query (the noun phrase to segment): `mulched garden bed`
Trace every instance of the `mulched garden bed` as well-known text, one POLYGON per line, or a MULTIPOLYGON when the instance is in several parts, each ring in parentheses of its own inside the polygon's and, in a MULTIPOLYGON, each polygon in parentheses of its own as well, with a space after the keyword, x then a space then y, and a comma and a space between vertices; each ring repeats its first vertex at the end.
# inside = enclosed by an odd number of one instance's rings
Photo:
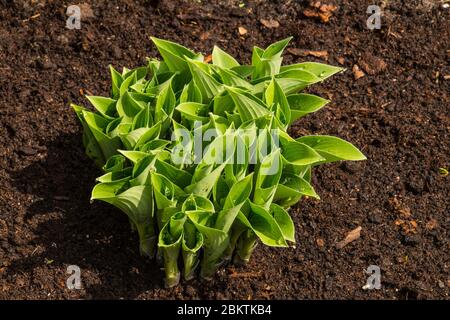
POLYGON ((102 298, 169 299, 448 299, 450 290, 449 263, 449 177, 440 173, 439 168, 449 168, 449 78, 449 10, 438 1, 384 1, 382 29, 371 31, 366 28, 367 8, 373 1, 321 1, 338 7, 325 18, 307 1, 192 1, 171 0, 151 1, 95 1, 82 7, 84 15, 80 30, 67 30, 65 10, 72 2, 54 0, 30 1, 0 1, 0 299, 80 299, 102 298), (149 40, 150 35, 175 41, 207 54, 215 43, 242 61, 249 62, 253 45, 264 46, 290 35, 294 36, 286 55, 285 62, 316 61, 346 67, 346 71, 309 90, 333 101, 326 108, 297 122, 291 129, 292 135, 317 134, 336 135, 353 143, 367 155, 368 161, 325 165, 315 171, 313 183, 322 200, 302 200, 292 211, 297 233, 297 246, 289 249, 258 247, 248 266, 222 268, 214 280, 207 282, 196 280, 165 290, 162 270, 139 255, 136 236, 130 230, 126 216, 103 202, 89 203, 90 192, 99 173, 84 153, 81 141, 81 127, 68 103, 88 104, 83 94, 107 95, 109 88, 108 65, 134 67, 145 63, 145 57, 157 55, 156 49, 149 40), (362 290, 368 276, 365 271, 370 264, 381 267, 381 290, 362 290), (83 290, 66 289, 67 266, 74 264, 81 267, 83 290), (361 237, 341 248, 335 245, 360 225, 361 237))

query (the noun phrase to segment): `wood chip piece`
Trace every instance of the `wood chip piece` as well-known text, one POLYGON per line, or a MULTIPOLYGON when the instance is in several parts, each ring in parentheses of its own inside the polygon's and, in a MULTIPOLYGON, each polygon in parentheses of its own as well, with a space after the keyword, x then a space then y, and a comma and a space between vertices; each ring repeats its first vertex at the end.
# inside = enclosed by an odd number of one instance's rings
POLYGON ((328 52, 326 51, 317 51, 309 50, 294 48, 288 48, 288 50, 287 51, 292 54, 298 56, 313 56, 319 58, 324 58, 326 61, 328 58, 328 52))
POLYGON ((323 23, 327 23, 331 17, 332 15, 332 13, 330 12, 320 12, 319 15, 320 18, 323 23))
POLYGON ((365 76, 365 73, 362 71, 361 70, 357 64, 355 64, 352 69, 354 76, 355 80, 357 80, 365 76))
POLYGON ((305 15, 307 17, 318 17, 318 14, 316 10, 310 9, 308 8, 303 11, 303 15, 305 15))
POLYGON ((240 35, 244 35, 247 34, 248 30, 243 27, 239 27, 238 30, 238 31, 240 35))
POLYGON ((324 4, 320 5, 319 9, 320 11, 325 13, 332 12, 336 11, 338 8, 338 7, 332 4, 324 4))
POLYGON ((338 249, 342 249, 344 247, 348 244, 360 238, 360 233, 363 227, 359 226, 358 227, 351 231, 346 235, 345 239, 337 243, 336 246, 338 249))
POLYGON ((278 28, 280 25, 278 21, 273 19, 265 20, 267 19, 260 19, 261 24, 268 28, 278 28))
POLYGON ((396 219, 394 223, 399 227, 403 234, 407 235, 416 234, 417 234, 417 231, 418 225, 416 221, 411 219, 411 220, 396 219))
POLYGON ((396 212, 403 218, 410 218, 412 214, 410 208, 402 204, 397 197, 398 196, 395 196, 389 200, 390 203, 396 212))
POLYGON ((261 272, 245 272, 241 273, 233 272, 229 275, 232 278, 256 278, 261 276, 261 272))
POLYGON ((303 15, 309 18, 319 18, 323 23, 327 23, 332 15, 333 15, 334 10, 335 12, 338 8, 338 7, 332 4, 323 4, 319 1, 315 1, 317 2, 312 2, 310 3, 310 7, 308 8, 303 11, 303 15))

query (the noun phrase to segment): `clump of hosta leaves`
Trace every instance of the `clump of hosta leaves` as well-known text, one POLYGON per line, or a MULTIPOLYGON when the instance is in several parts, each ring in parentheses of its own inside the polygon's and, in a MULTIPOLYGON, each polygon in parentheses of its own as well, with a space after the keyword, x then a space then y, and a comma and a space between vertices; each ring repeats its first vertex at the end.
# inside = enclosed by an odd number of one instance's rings
POLYGON ((72 105, 83 126, 83 140, 87 154, 104 171, 92 192, 92 199, 105 201, 117 207, 127 215, 132 227, 139 235, 141 253, 157 260, 164 265, 167 286, 177 285, 181 274, 186 281, 194 277, 198 269, 202 277, 211 278, 221 264, 231 261, 247 263, 258 241, 268 246, 285 247, 295 242, 294 224, 287 210, 304 196, 319 198, 310 183, 312 168, 323 163, 344 160, 364 160, 364 155, 349 143, 332 136, 304 136, 294 139, 287 132, 288 126, 298 119, 323 107, 328 101, 312 94, 298 93, 308 86, 321 81, 340 71, 337 67, 310 62, 282 66, 282 53, 290 38, 275 43, 264 49, 254 47, 251 65, 241 65, 234 58, 217 47, 212 52, 212 63, 206 63, 203 56, 173 42, 152 38, 163 60, 149 59, 146 66, 131 70, 124 68, 121 74, 111 67, 112 88, 110 97, 88 96, 96 112, 72 105), (224 146, 228 152, 217 152, 224 146))

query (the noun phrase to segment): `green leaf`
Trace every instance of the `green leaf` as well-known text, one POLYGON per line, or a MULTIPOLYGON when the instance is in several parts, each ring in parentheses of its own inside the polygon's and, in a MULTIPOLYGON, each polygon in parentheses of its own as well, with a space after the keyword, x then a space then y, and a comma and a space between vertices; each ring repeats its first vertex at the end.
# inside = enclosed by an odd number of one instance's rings
POLYGON ((139 151, 125 150, 118 150, 121 154, 135 164, 141 160, 143 158, 148 156, 148 153, 143 152, 139 151))
POLYGON ((205 225, 205 213, 197 211, 188 213, 188 217, 200 233, 202 233, 204 240, 204 245, 203 243, 204 251, 203 258, 201 264, 201 276, 207 279, 213 276, 220 264, 220 260, 229 243, 229 235, 225 232, 205 225))
POLYGON ((179 169, 164 161, 156 159, 155 166, 156 172, 163 175, 171 181, 181 188, 184 188, 189 185, 192 180, 192 175, 188 172, 184 170, 179 169))
POLYGON ((315 163, 323 160, 322 156, 312 148, 305 144, 297 141, 290 141, 282 146, 282 154, 284 158, 288 162, 295 165, 307 165, 315 163))
POLYGON ((283 207, 288 207, 298 202, 303 195, 319 199, 319 197, 316 193, 312 186, 303 178, 296 175, 290 174, 285 174, 281 179, 276 191, 273 201, 283 207))
POLYGON ((264 51, 261 57, 264 59, 272 58, 273 57, 280 57, 285 48, 293 37, 289 37, 282 40, 276 42, 268 46, 264 51))
POLYGON ((295 139, 299 142, 309 146, 319 153, 325 160, 325 162, 331 162, 343 160, 351 160, 355 161, 367 159, 357 148, 350 143, 337 137, 321 135, 316 135, 314 136, 306 136, 295 139))
POLYGON ((111 76, 112 86, 111 90, 111 94, 114 99, 117 99, 120 95, 120 88, 123 81, 123 79, 120 73, 116 70, 114 68, 112 65, 109 65, 111 76))
POLYGON ((235 133, 226 133, 217 137, 204 149, 202 161, 209 164, 223 163, 233 156, 235 149, 235 133))
POLYGON ((139 147, 139 146, 143 145, 150 140, 157 139, 160 133, 161 127, 160 123, 156 123, 153 127, 147 128, 140 128, 124 134, 119 134, 120 137, 123 143, 127 148, 132 150, 139 147))
POLYGON ((151 185, 150 178, 150 173, 154 171, 154 164, 156 160, 155 156, 150 154, 138 161, 134 166, 132 172, 132 179, 130 179, 130 186, 143 185, 151 185))
POLYGON ((277 222, 271 214, 265 209, 261 206, 255 205, 257 204, 250 203, 251 211, 248 217, 246 217, 241 213, 238 214, 238 219, 243 223, 253 230, 260 240, 266 245, 274 247, 286 247, 287 245, 280 227, 277 222))
POLYGON ((212 60, 213 64, 225 69, 231 69, 231 68, 240 66, 240 64, 230 55, 218 47, 214 46, 212 54, 212 60))
POLYGON ((216 212, 213 204, 209 199, 199 195, 191 194, 186 198, 181 207, 181 211, 187 213, 191 212, 192 211, 199 211, 212 213, 216 212))
POLYGON ((192 133, 185 128, 185 127, 173 120, 172 119, 173 127, 173 131, 171 137, 171 139, 174 143, 171 154, 171 159, 172 163, 182 169, 186 165, 190 165, 193 160, 192 156, 193 146, 193 137, 192 133))
POLYGON ((200 196, 207 197, 208 197, 213 188, 220 176, 226 164, 226 162, 225 162, 212 171, 206 176, 194 183, 185 188, 186 193, 192 193, 200 196))
POLYGON ((269 111, 266 107, 263 102, 247 92, 236 88, 227 87, 226 89, 229 94, 233 100, 238 111, 240 117, 243 122, 256 119, 264 116, 269 114, 269 111))
POLYGON ((249 175, 232 186, 226 198, 223 210, 219 212, 215 225, 215 228, 228 232, 232 225, 243 204, 249 197, 252 191, 253 173, 249 174, 249 175))
POLYGON ((195 276, 195 272, 200 262, 199 258, 200 250, 204 244, 204 238, 202 234, 196 230, 195 226, 188 220, 184 226, 184 233, 182 245, 182 254, 184 265, 183 275, 186 281, 191 280, 195 276))
POLYGON ((277 150, 271 153, 262 159, 261 163, 258 168, 255 185, 253 200, 254 203, 262 206, 266 209, 268 209, 272 201, 276 191, 279 180, 281 176, 282 170, 282 164, 280 156, 280 152, 281 151, 277 150))
POLYGON ((226 116, 226 112, 230 113, 234 112, 235 106, 235 104, 230 94, 229 95, 226 91, 221 94, 216 96, 213 100, 213 113, 222 117, 226 116))
POLYGON ((289 37, 270 45, 264 50, 254 46, 252 57, 252 65, 254 68, 252 76, 253 80, 263 78, 268 76, 270 77, 275 75, 279 73, 282 61, 281 55, 284 49, 292 38, 293 37, 289 37))
POLYGON ((132 125, 132 130, 134 130, 140 128, 148 128, 152 126, 154 122, 153 119, 152 112, 152 108, 151 110, 150 105, 148 105, 138 113, 133 120, 132 125))
POLYGON ((76 112, 77 116, 82 124, 83 128, 83 144, 85 148, 86 153, 94 162, 98 167, 102 167, 105 163, 106 160, 102 150, 96 140, 87 123, 84 118, 83 113, 84 108, 71 103, 71 106, 74 110, 76 112))
POLYGON ((142 66, 134 69, 128 70, 124 68, 124 71, 122 75, 123 79, 126 79, 131 76, 134 76, 136 80, 137 81, 141 80, 145 78, 148 72, 148 68, 146 66, 142 66))
POLYGON ((330 101, 311 94, 295 94, 293 95, 289 95, 287 98, 291 111, 292 118, 290 124, 294 123, 298 119, 310 113, 318 111, 330 101))
POLYGON ((126 119, 131 123, 133 119, 141 110, 145 108, 145 104, 136 101, 126 90, 121 96, 117 102, 116 106, 119 117, 122 117, 126 119))
POLYGON ((179 199, 185 196, 183 190, 173 183, 167 178, 159 173, 152 172, 151 177, 151 183, 153 187, 153 190, 155 194, 155 202, 158 209, 163 209, 167 207, 175 207, 177 204, 179 199))
POLYGON ((286 71, 281 73, 276 76, 281 87, 286 95, 294 94, 317 82, 321 80, 314 75, 306 71, 296 70, 292 70, 290 71, 286 71))
POLYGON ((239 65, 241 66, 237 66, 230 69, 232 71, 239 75, 242 78, 247 78, 252 75, 254 68, 253 66, 249 65, 239 65))
POLYGON ((169 221, 164 226, 159 235, 158 247, 163 252, 164 266, 166 287, 172 287, 178 284, 180 279, 180 272, 178 266, 178 259, 183 238, 183 229, 186 217, 183 213, 179 212, 171 217, 169 221))
POLYGON ((162 158, 163 158, 167 159, 166 155, 170 157, 170 153, 166 149, 166 148, 170 143, 170 141, 161 139, 156 139, 147 142, 137 148, 140 151, 152 154, 157 154, 162 158))
POLYGON ((206 70, 209 70, 209 66, 205 63, 189 59, 187 59, 188 64, 196 87, 200 90, 202 98, 202 103, 208 103, 216 96, 223 91, 223 85, 211 76, 206 70))
POLYGON ((288 213, 281 207, 275 204, 271 204, 270 208, 271 212, 279 227, 282 233, 285 240, 290 241, 295 243, 295 228, 292 220, 288 213))
POLYGON ((237 74, 232 71, 217 67, 214 69, 222 81, 222 83, 228 86, 239 87, 248 90, 253 90, 253 88, 252 84, 247 81, 243 79, 237 74))
POLYGON ((156 121, 162 121, 166 120, 166 118, 171 116, 176 104, 176 100, 175 95, 172 89, 171 81, 160 93, 157 99, 155 109, 155 117, 154 117, 156 121))
POLYGON ((101 183, 106 182, 116 182, 119 180, 124 180, 127 184, 131 177, 132 169, 132 167, 126 167, 128 168, 120 169, 122 170, 108 172, 101 176, 97 178, 96 177, 96 181, 101 183))
POLYGON ((299 69, 307 71, 315 75, 322 81, 331 76, 335 74, 344 70, 343 68, 328 65, 320 63, 314 62, 304 62, 302 63, 294 64, 281 67, 281 72, 282 72, 294 69, 299 69))
POLYGON ((235 144, 234 157, 233 155, 234 162, 229 164, 225 168, 225 175, 224 179, 229 186, 233 185, 238 181, 244 178, 247 173, 247 170, 249 166, 250 155, 245 138, 247 137, 239 129, 235 135, 235 144))
POLYGON ((127 214, 130 220, 133 221, 137 228, 140 239, 140 247, 141 253, 150 257, 154 257, 156 241, 157 240, 154 228, 153 221, 154 217, 153 212, 153 203, 152 190, 151 186, 137 186, 121 191, 125 183, 124 181, 117 181, 119 182, 101 183, 96 185, 92 192, 91 200, 101 200, 109 203, 115 206, 127 214))
POLYGON ((186 70, 190 70, 186 62, 186 58, 195 60, 199 61, 203 61, 203 57, 201 54, 197 54, 190 50, 176 43, 169 41, 151 37, 152 42, 153 41, 164 60, 164 61, 171 72, 178 72, 186 70))
POLYGON ((264 95, 265 97, 266 104, 270 106, 275 104, 275 114, 282 124, 286 125, 290 124, 291 118, 291 112, 289 104, 287 99, 282 89, 275 78, 273 78, 266 90, 264 95))
POLYGON ((113 172, 117 171, 122 170, 124 169, 125 161, 126 161, 125 157, 119 154, 117 154, 112 156, 108 159, 103 167, 103 170, 106 172, 113 172))
POLYGON ((194 81, 190 81, 189 84, 185 85, 179 99, 180 104, 181 103, 188 102, 192 102, 201 103, 202 101, 202 97, 201 92, 197 86, 196 88, 194 81))
POLYGON ((136 72, 133 72, 127 76, 122 78, 124 79, 120 87, 119 91, 121 96, 126 92, 128 92, 129 88, 134 85, 137 81, 137 77, 136 72))
POLYGON ((320 81, 320 78, 308 71, 301 69, 291 69, 284 71, 275 76, 279 79, 282 78, 286 78, 298 80, 308 84, 312 84, 320 81))
POLYGON ((112 120, 116 115, 116 101, 117 100, 106 97, 96 96, 86 96, 87 98, 96 109, 97 110, 107 119, 108 119, 112 120))
POLYGON ((95 139, 96 145, 91 146, 94 148, 95 156, 99 156, 98 151, 101 151, 101 166, 103 166, 107 159, 116 154, 118 149, 120 149, 122 145, 119 138, 117 137, 112 138, 104 133, 108 124, 108 121, 97 114, 95 114, 84 109, 80 110, 80 116, 81 116, 85 125, 85 130, 89 130, 90 132, 87 137, 89 137, 88 145, 94 143, 91 141, 95 139))
POLYGON ((208 115, 209 109, 208 105, 199 103, 191 102, 186 102, 178 105, 176 108, 185 118, 191 121, 201 121, 202 123, 206 123, 209 119, 208 115))

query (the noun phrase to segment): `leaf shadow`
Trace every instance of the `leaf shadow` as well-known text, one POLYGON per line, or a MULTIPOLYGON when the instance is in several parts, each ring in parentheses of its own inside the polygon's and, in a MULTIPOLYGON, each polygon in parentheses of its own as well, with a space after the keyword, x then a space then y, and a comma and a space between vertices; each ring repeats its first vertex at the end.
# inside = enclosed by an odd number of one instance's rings
POLYGON ((47 156, 12 174, 16 188, 21 192, 32 195, 34 200, 27 208, 25 223, 30 224, 34 238, 30 243, 38 248, 38 253, 11 261, 5 275, 25 274, 31 276, 36 268, 52 260, 48 267, 56 270, 51 271, 63 285, 54 290, 63 290, 58 294, 67 298, 115 299, 121 298, 132 299, 147 291, 163 287, 162 272, 154 261, 148 261, 139 255, 137 234, 132 233, 127 217, 117 209, 105 203, 96 202, 90 203, 90 192, 95 183, 95 178, 102 173, 85 154, 80 134, 64 134, 46 144, 47 156), (70 276, 65 271, 69 265, 77 265, 81 268, 82 293, 76 293, 65 286, 65 279, 70 276))

